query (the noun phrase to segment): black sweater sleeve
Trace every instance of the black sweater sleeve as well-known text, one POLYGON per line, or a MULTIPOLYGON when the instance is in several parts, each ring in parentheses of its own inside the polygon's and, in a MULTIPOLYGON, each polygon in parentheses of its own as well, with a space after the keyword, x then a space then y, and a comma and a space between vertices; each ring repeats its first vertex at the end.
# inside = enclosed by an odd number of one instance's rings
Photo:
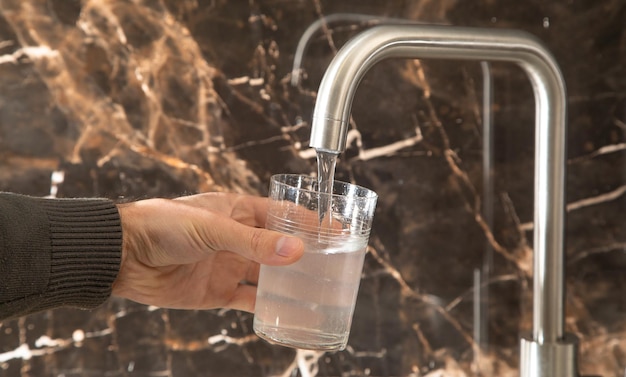
POLYGON ((57 307, 68 306, 89 309, 99 306, 110 296, 112 285, 119 271, 121 257, 122 235, 120 216, 114 203, 106 199, 45 199, 0 192, 0 321, 6 319, 57 307))

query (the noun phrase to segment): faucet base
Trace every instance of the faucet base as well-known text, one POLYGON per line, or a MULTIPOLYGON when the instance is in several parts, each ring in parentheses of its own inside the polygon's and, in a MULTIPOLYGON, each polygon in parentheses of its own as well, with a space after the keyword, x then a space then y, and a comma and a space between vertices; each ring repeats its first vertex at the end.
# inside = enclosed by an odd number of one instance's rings
POLYGON ((520 377, 579 377, 578 370, 577 355, 578 341, 577 337, 572 334, 565 334, 563 338, 557 342, 547 343, 541 343, 525 336, 521 338, 520 363, 520 377))

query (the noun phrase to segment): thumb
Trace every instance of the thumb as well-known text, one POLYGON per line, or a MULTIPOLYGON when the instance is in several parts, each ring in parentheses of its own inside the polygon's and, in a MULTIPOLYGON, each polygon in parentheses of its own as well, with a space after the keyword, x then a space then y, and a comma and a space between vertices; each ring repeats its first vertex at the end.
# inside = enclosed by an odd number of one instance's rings
POLYGON ((283 265, 290 264, 298 260, 302 255, 304 251, 304 245, 303 241, 296 237, 285 235, 278 232, 272 231, 266 229, 247 226, 231 219, 228 219, 213 229, 215 232, 213 239, 217 241, 214 247, 218 249, 231 251, 262 264, 275 265, 283 265))

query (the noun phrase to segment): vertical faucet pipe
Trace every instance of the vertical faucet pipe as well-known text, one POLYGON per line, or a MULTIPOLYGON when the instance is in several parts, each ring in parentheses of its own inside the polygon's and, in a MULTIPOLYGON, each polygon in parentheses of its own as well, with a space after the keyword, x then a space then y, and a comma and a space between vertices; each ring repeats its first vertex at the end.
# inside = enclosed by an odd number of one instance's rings
POLYGON ((359 34, 342 47, 327 69, 319 88, 313 115, 310 146, 318 150, 339 153, 345 150, 347 133, 352 103, 358 85, 367 71, 379 61, 389 58, 443 59, 493 61, 504 61, 517 63, 527 74, 534 90, 536 113, 535 120, 534 227, 533 318, 532 341, 538 344, 562 342, 564 335, 564 247, 563 242, 565 194, 566 104, 565 87, 561 72, 554 58, 538 39, 523 31, 418 25, 387 25, 374 27, 359 34))

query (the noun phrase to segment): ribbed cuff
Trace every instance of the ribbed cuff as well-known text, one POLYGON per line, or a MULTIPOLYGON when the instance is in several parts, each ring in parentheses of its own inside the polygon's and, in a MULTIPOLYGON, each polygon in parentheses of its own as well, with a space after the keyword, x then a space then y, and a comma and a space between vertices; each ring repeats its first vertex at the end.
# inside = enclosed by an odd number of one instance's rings
POLYGON ((119 213, 114 203, 106 199, 41 199, 41 204, 47 214, 50 226, 51 246, 51 262, 48 288, 44 294, 46 307, 71 306, 89 309, 99 306, 111 295, 112 285, 119 271, 121 259, 122 231, 119 213))

